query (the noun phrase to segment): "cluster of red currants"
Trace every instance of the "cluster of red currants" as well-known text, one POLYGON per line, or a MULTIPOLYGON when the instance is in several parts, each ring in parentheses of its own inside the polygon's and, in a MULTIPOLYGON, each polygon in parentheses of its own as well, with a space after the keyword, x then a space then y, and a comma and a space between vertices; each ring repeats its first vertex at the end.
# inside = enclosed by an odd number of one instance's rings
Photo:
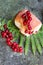
POLYGON ((30 23, 32 19, 30 12, 31 11, 27 11, 22 15, 23 21, 24 19, 23 24, 25 26, 27 26, 27 29, 26 28, 25 33, 32 34, 32 32, 31 31, 27 31, 29 30, 33 29, 32 28, 30 24, 30 23))
POLYGON ((23 48, 20 46, 19 46, 17 42, 14 42, 10 41, 14 39, 13 38, 12 34, 8 29, 6 24, 4 24, 3 28, 4 26, 4 31, 1 32, 2 38, 5 38, 6 40, 7 45, 11 47, 14 52, 17 52, 22 53, 23 52, 23 48))

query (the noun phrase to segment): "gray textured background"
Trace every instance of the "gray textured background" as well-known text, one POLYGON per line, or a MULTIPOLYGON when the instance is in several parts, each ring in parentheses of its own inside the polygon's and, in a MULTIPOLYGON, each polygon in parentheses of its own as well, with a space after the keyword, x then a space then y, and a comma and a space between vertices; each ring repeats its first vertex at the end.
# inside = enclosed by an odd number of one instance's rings
MULTIPOLYGON (((0 17, 5 18, 8 20, 8 19, 12 19, 14 17, 12 16, 16 16, 15 15, 18 11, 22 9, 27 8, 33 12, 43 23, 43 0, 0 0, 0 17)), ((43 65, 43 52, 42 55, 39 55, 37 52, 35 56, 30 52, 32 51, 29 51, 28 56, 23 55, 25 54, 21 55, 17 54, 12 51, 6 44, 4 39, 0 38, 0 65, 43 65)))

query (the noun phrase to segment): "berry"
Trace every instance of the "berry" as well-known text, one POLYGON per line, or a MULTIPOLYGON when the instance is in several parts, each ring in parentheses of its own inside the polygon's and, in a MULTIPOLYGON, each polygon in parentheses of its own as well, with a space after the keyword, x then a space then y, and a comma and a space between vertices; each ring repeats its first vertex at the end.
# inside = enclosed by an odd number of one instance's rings
POLYGON ((30 11, 26 11, 26 14, 29 15, 30 13, 30 11))
POLYGON ((6 32, 4 31, 2 31, 1 34, 4 39, 6 35, 6 32))
POLYGON ((30 34, 31 34, 34 32, 32 31, 27 32, 30 34))
POLYGON ((22 53, 23 52, 23 48, 21 47, 19 47, 19 52, 22 53))
POLYGON ((22 16, 22 18, 25 18, 26 17, 25 12, 22 16))
POLYGON ((8 46, 10 46, 11 48, 12 42, 8 41, 7 41, 6 41, 8 46))
POLYGON ((28 22, 23 22, 23 25, 26 25, 27 23, 28 22))
POLYGON ((8 41, 10 41, 10 38, 5 39, 8 41))
POLYGON ((7 24, 4 24, 3 28, 4 27, 5 30, 7 28, 7 24))
POLYGON ((7 34, 5 38, 8 38, 9 36, 7 34))
POLYGON ((13 38, 12 36, 8 38, 10 38, 11 41, 13 38))
POLYGON ((8 35, 9 31, 7 28, 5 31, 8 35))
POLYGON ((27 17, 31 17, 30 11, 27 11, 26 13, 27 17))
POLYGON ((12 48, 16 47, 14 48, 18 48, 18 44, 15 42, 13 42, 12 47, 12 48))
POLYGON ((12 33, 10 32, 8 33, 9 37, 12 37, 12 33))
POLYGON ((16 52, 17 52, 17 48, 13 48, 13 51, 16 52))
POLYGON ((31 17, 28 18, 30 22, 32 19, 31 17))
POLYGON ((30 31, 32 29, 30 25, 29 24, 28 28, 30 31))
POLYGON ((17 52, 19 52, 19 46, 17 49, 17 52))
POLYGON ((28 30, 26 28, 25 33, 28 33, 28 30))

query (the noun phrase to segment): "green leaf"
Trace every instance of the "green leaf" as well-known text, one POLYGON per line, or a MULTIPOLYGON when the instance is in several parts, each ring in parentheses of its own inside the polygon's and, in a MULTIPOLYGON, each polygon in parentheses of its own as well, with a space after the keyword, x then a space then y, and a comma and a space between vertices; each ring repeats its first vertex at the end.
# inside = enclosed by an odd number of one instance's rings
POLYGON ((12 25, 11 22, 11 21, 10 19, 7 23, 8 28, 12 25))
POLYGON ((25 55, 27 55, 29 48, 30 41, 30 37, 26 37, 25 45, 24 52, 25 50, 25 55))
POLYGON ((36 35, 34 35, 34 39, 36 44, 37 49, 40 54, 42 53, 42 50, 39 40, 38 40, 36 35))
POLYGON ((3 19, 1 23, 3 26, 5 23, 5 19, 3 19))
POLYGON ((32 34, 31 39, 32 51, 35 56, 36 48, 36 47, 33 35, 32 34))
POLYGON ((19 44, 21 46, 23 46, 24 38, 24 36, 22 35, 20 35, 20 39, 19 44))
POLYGON ((43 39, 41 35, 39 34, 36 36, 38 37, 40 42, 43 48, 43 39))

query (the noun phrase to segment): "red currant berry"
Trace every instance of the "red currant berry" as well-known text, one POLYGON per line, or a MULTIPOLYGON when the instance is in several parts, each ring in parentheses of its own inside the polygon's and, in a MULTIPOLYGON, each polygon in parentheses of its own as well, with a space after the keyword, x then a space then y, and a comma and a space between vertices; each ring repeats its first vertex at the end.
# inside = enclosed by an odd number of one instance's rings
POLYGON ((12 36, 8 38, 10 38, 11 41, 13 38, 12 36))
POLYGON ((16 52, 17 52, 17 48, 14 48, 13 51, 16 52))
POLYGON ((23 52, 23 48, 21 47, 19 47, 19 52, 22 53, 23 52))
POLYGON ((29 19, 30 22, 32 19, 32 17, 27 18, 29 19))
POLYGON ((22 18, 25 18, 26 17, 25 12, 22 16, 22 18))
POLYGON ((28 30, 26 28, 25 33, 28 33, 28 30))
POLYGON ((11 47, 13 50, 15 47, 15 45, 13 43, 11 47))
POLYGON ((8 35, 9 31, 7 28, 5 31, 8 35))
POLYGON ((17 49, 17 52, 19 52, 19 46, 17 49))
POLYGON ((9 36, 7 34, 5 38, 8 38, 9 36))
POLYGON ((28 22, 23 22, 24 27, 27 23, 28 22))
POLYGON ((30 13, 30 11, 26 11, 27 17, 30 13))
POLYGON ((10 36, 8 37, 12 37, 12 33, 10 31, 8 35, 10 36))
POLYGON ((6 41, 8 46, 10 46, 11 48, 12 42, 8 41, 7 41, 6 41))
POLYGON ((29 31, 29 34, 32 34, 33 32, 34 31, 29 31))
POLYGON ((30 30, 33 28, 29 25, 28 28, 30 30))
POLYGON ((5 30, 7 28, 7 24, 4 24, 3 28, 4 27, 5 30))
POLYGON ((10 38, 5 39, 8 41, 10 41, 10 38))
POLYGON ((28 18, 31 17, 31 13, 30 15, 29 13, 28 18))
POLYGON ((6 34, 6 32, 4 31, 2 32, 1 33, 3 38, 5 38, 6 34))
POLYGON ((14 47, 17 48, 18 46, 19 45, 15 42, 13 42, 12 47, 13 49, 14 47))

